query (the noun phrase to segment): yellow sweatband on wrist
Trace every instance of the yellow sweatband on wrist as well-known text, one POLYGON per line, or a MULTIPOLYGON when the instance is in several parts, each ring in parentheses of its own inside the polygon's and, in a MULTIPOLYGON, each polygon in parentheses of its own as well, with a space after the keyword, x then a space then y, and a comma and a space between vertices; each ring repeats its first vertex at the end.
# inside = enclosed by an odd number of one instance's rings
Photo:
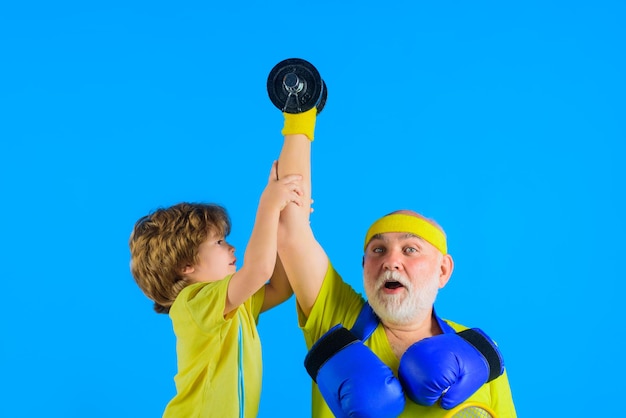
POLYGON ((434 246, 443 254, 447 254, 447 245, 445 233, 440 229, 426 220, 415 216, 400 214, 392 214, 383 217, 374 222, 367 231, 364 246, 364 251, 374 235, 392 232, 400 232, 409 233, 420 237, 434 246))
POLYGON ((313 141, 314 137, 314 133, 317 114, 317 110, 315 107, 302 113, 293 114, 284 112, 284 126, 281 132, 283 135, 298 134, 303 134, 307 136, 309 140, 313 141))

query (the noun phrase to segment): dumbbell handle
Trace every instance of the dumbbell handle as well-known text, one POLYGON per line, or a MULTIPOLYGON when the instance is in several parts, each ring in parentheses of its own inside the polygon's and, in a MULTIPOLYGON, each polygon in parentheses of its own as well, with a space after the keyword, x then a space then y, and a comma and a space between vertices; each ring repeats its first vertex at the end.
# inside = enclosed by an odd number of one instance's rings
POLYGON ((285 74, 283 81, 283 85, 289 94, 296 94, 303 90, 304 84, 296 74, 292 72, 285 74))

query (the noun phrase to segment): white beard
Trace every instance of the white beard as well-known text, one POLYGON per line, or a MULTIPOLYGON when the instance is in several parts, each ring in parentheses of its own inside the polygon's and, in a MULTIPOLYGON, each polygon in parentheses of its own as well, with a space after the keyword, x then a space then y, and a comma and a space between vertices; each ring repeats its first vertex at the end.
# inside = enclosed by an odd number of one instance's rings
POLYGON ((392 324, 400 325, 409 324, 421 321, 426 318, 434 304, 439 288, 439 282, 437 274, 423 282, 418 287, 413 285, 408 278, 396 271, 386 271, 378 277, 371 290, 370 286, 366 286, 366 293, 369 303, 382 322, 392 324), (403 285, 405 292, 392 295, 385 294, 383 291, 385 283, 389 281, 397 281, 403 285))

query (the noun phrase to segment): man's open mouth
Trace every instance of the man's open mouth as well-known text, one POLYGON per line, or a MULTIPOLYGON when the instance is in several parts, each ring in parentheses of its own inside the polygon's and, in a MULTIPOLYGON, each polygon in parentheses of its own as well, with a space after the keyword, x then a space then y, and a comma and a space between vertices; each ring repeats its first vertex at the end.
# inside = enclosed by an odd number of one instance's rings
POLYGON ((397 289, 403 287, 404 287, 400 282, 394 281, 387 281, 389 282, 385 282, 384 287, 387 289, 397 289))

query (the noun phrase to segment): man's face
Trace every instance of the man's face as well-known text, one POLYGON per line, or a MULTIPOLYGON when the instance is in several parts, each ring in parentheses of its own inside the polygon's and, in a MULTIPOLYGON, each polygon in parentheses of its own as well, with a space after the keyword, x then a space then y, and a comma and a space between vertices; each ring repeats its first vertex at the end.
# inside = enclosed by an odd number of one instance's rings
POLYGON ((364 287, 370 304, 384 323, 399 325, 404 325, 421 321, 429 315, 439 289, 445 285, 449 276, 442 269, 442 263, 444 256, 431 244, 412 234, 394 232, 375 235, 367 246, 364 257, 364 287))

